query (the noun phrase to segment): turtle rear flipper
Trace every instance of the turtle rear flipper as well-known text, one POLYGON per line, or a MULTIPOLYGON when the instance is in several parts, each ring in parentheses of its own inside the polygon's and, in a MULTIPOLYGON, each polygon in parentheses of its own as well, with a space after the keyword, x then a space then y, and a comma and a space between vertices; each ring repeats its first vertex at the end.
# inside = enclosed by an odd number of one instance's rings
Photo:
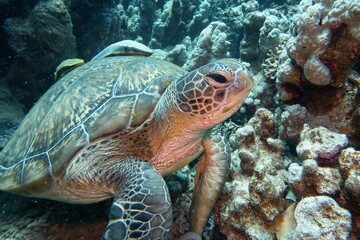
MULTIPOLYGON (((160 174, 152 165, 138 158, 129 158, 120 162, 114 170, 119 172, 120 179, 117 182, 117 192, 114 198, 114 202, 109 213, 109 223, 105 230, 102 240, 127 239, 171 239, 172 215, 171 202, 167 186, 160 174)), ((114 173, 110 172, 109 178, 112 178, 114 173)))

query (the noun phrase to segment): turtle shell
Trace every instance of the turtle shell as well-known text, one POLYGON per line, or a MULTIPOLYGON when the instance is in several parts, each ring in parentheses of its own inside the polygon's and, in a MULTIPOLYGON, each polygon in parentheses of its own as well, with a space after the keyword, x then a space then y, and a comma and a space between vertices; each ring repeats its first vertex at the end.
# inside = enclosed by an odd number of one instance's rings
POLYGON ((29 189, 51 183, 55 176, 61 173, 76 154, 84 147, 98 138, 131 130, 138 127, 149 117, 167 86, 172 82, 186 73, 183 69, 169 62, 148 57, 132 56, 114 56, 91 61, 71 71, 52 86, 40 99, 26 116, 16 132, 6 145, 0 155, 0 189, 15 192, 24 192, 24 188, 29 189))

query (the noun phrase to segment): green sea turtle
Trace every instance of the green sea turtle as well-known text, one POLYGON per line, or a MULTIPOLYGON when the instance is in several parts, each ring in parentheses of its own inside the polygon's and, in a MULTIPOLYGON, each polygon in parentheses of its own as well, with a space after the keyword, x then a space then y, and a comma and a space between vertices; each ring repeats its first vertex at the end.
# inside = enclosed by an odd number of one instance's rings
POLYGON ((247 70, 236 59, 224 59, 212 62, 189 73, 183 69, 167 61, 141 56, 123 56, 111 55, 98 58, 74 69, 58 81, 44 94, 27 115, 14 135, 9 141, 0 154, 0 189, 22 195, 56 200, 71 203, 92 203, 111 198, 115 199, 109 213, 109 221, 102 238, 107 240, 137 238, 144 239, 167 239, 171 237, 172 215, 170 196, 163 177, 179 169, 198 157, 202 155, 197 171, 190 215, 191 232, 201 234, 223 186, 229 167, 230 154, 225 138, 211 129, 237 111, 247 96, 252 86, 252 79, 247 70))

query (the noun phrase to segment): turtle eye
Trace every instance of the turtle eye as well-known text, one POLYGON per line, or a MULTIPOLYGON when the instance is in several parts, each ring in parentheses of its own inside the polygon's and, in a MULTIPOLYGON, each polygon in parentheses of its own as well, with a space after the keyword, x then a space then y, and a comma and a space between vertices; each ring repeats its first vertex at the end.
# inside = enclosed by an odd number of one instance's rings
POLYGON ((211 73, 213 74, 209 74, 208 77, 212 78, 214 80, 219 83, 226 83, 227 81, 227 80, 223 75, 215 73, 211 73))
POLYGON ((230 85, 231 81, 228 80, 231 79, 230 75, 226 73, 211 73, 206 75, 207 79, 211 85, 215 86, 216 87, 222 87, 230 85))

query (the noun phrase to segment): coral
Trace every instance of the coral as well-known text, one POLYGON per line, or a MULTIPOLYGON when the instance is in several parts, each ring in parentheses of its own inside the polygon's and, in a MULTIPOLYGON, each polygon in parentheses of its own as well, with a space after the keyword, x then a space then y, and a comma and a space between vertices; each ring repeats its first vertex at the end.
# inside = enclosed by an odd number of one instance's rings
POLYGON ((186 25, 188 33, 189 31, 190 36, 194 36, 197 34, 198 30, 198 29, 202 29, 204 27, 209 24, 209 16, 211 12, 210 9, 211 9, 211 5, 208 0, 203 0, 205 1, 202 1, 194 13, 193 16, 192 20, 186 25))
POLYGON ((32 72, 43 73, 53 72, 57 65, 63 60, 67 58, 74 57, 76 54, 76 47, 75 38, 72 32, 72 25, 70 15, 63 1, 59 0, 49 0, 51 1, 41 2, 34 7, 26 18, 7 18, 4 24, 4 28, 9 37, 9 44, 16 53, 25 61, 27 66, 32 72))
POLYGON ((286 187, 284 179, 281 175, 277 174, 274 176, 261 169, 255 169, 256 172, 252 178, 250 182, 249 188, 251 201, 252 206, 256 209, 259 209, 263 217, 268 221, 274 221, 279 214, 283 211, 285 207, 285 203, 284 199, 286 187))
MULTIPOLYGON (((75 57, 77 55, 75 38, 72 31, 72 24, 70 15, 66 6, 62 0, 50 0, 48 1, 40 1, 33 8, 29 7, 35 5, 25 1, 20 4, 23 8, 24 12, 17 16, 13 16, 9 17, 4 20, 2 36, 7 36, 6 43, 8 44, 7 48, 3 47, 0 52, 5 55, 0 61, 6 60, 5 69, 0 69, 13 96, 17 98, 17 101, 25 106, 24 110, 27 111, 47 88, 54 82, 52 75, 55 70, 57 65, 64 59, 75 57)), ((13 0, 11 4, 16 4, 13 0)))
POLYGON ((349 238, 351 229, 351 216, 349 211, 339 206, 332 198, 324 196, 318 196, 316 197, 308 197, 301 200, 297 205, 294 213, 295 227, 294 234, 292 239, 344 239, 344 240, 349 238))
POLYGON ((239 56, 239 48, 240 40, 243 36, 242 37, 243 27, 243 20, 245 15, 251 12, 255 11, 259 9, 259 5, 256 0, 244 1, 223 1, 225 0, 217 1, 212 1, 207 0, 203 1, 189 1, 196 5, 196 9, 194 12, 188 11, 183 11, 193 15, 189 16, 190 21, 185 21, 187 35, 193 39, 197 37, 201 31, 213 21, 217 21, 224 22, 228 27, 226 32, 227 39, 231 44, 229 50, 231 52, 232 56, 238 58, 239 56))
POLYGON ((296 195, 300 197, 316 195, 325 195, 334 196, 340 192, 342 181, 339 171, 335 168, 323 167, 318 166, 315 160, 305 160, 301 166, 296 163, 291 164, 288 170, 288 181, 289 185, 296 195))
POLYGON ((299 137, 300 132, 301 132, 306 121, 306 112, 307 114, 306 108, 299 105, 290 105, 285 108, 281 115, 281 123, 279 129, 279 133, 282 138, 288 140, 297 140, 299 137))
POLYGON ((321 126, 325 127, 332 131, 337 131, 336 127, 328 115, 323 115, 315 116, 308 112, 306 108, 298 104, 293 104, 295 105, 290 105, 286 106, 282 112, 280 117, 281 123, 279 127, 279 133, 282 139, 287 141, 292 144, 298 144, 300 140, 300 132, 303 130, 305 122, 310 128, 315 128, 321 126))
POLYGON ((265 69, 270 69, 271 75, 268 71, 267 77, 275 78, 275 73, 278 66, 278 56, 282 50, 283 44, 289 37, 288 33, 290 26, 290 21, 280 12, 274 9, 267 9, 261 12, 259 11, 254 11, 247 14, 244 20, 244 37, 240 44, 240 57, 245 61, 250 62, 253 70, 258 72, 260 69, 260 63, 264 61, 265 69))
MULTIPOLYGON (((125 10, 122 5, 117 5, 112 1, 102 1, 90 0, 85 2, 80 0, 72 1, 69 10, 71 16, 73 27, 73 31, 76 38, 76 44, 78 51, 78 57, 89 60, 106 47, 111 44, 117 42, 121 39, 125 38, 126 23, 132 24, 125 14, 125 10), (91 15, 91 20, 88 19, 91 15)), ((134 40, 137 36, 139 31, 141 31, 139 24, 138 28, 136 25, 128 28, 133 30, 131 31, 127 31, 126 35, 131 36, 134 40)), ((131 16, 136 17, 140 15, 139 11, 135 12, 134 8, 131 16)))
POLYGON ((340 86, 347 76, 352 65, 360 57, 360 37, 357 32, 357 18, 360 13, 359 3, 351 1, 338 1, 319 1, 319 3, 313 5, 310 1, 303 1, 299 4, 304 12, 295 20, 295 33, 297 34, 288 44, 288 51, 291 58, 302 68, 306 68, 306 64, 313 65, 313 69, 309 68, 309 72, 305 75, 309 81, 313 80, 312 84, 322 86, 325 82, 316 82, 316 75, 323 71, 331 73, 331 79, 327 84, 334 86, 340 86), (343 52, 339 55, 337 51, 343 52), (309 61, 314 63, 306 63, 309 61))
MULTIPOLYGON (((352 148, 343 149, 349 144, 345 135, 332 132, 322 127, 311 129, 307 125, 300 134, 301 138, 297 148, 298 157, 303 160, 302 165, 293 162, 289 167, 288 172, 288 182, 291 189, 298 197, 302 197, 318 195, 338 196, 340 194, 348 201, 347 205, 360 204, 359 186, 360 158, 360 154, 352 148)), ((341 203, 346 205, 344 202, 341 203)))
POLYGON ((248 96, 244 103, 240 109, 240 111, 236 112, 232 118, 232 120, 238 124, 243 124, 248 121, 258 109, 263 108, 273 111, 277 108, 276 103, 273 98, 276 96, 276 88, 273 83, 270 82, 273 80, 266 78, 261 72, 253 76, 254 86, 248 96))
POLYGON ((337 161, 337 157, 341 150, 348 145, 348 140, 345 134, 341 134, 329 131, 327 128, 321 127, 310 129, 306 124, 300 135, 300 142, 296 148, 297 153, 300 159, 304 160, 309 159, 313 159, 317 161, 321 165, 330 165, 337 161))
POLYGON ((302 107, 298 104, 290 105, 284 109, 282 121, 283 125, 281 130, 286 140, 286 128, 289 127, 289 122, 294 116, 293 123, 296 125, 295 121, 301 117, 296 113, 297 109, 305 114, 301 116, 303 118, 298 127, 300 130, 304 121, 311 127, 323 126, 333 131, 346 134, 350 142, 355 146, 359 146, 359 140, 357 136, 360 132, 359 122, 360 112, 358 105, 360 81, 359 75, 351 74, 342 88, 331 91, 322 91, 318 88, 313 89, 303 93, 306 100, 299 102, 304 106, 302 107))
POLYGON ((243 23, 244 25, 244 37, 240 44, 240 56, 242 60, 246 61, 251 63, 253 68, 258 69, 260 65, 261 61, 259 57, 260 51, 258 43, 260 35, 260 29, 263 25, 266 19, 266 15, 263 12, 257 11, 251 12, 246 15, 243 23))
POLYGON ((297 203, 292 204, 282 215, 277 221, 276 233, 277 239, 323 239, 321 240, 330 239, 349 239, 352 228, 351 215, 349 211, 339 206, 335 200, 326 196, 317 196, 313 197, 306 197, 297 203))
POLYGON ((244 126, 237 129, 230 138, 233 150, 232 155, 232 162, 230 174, 231 181, 226 184, 224 192, 215 209, 215 222, 218 226, 220 231, 230 239, 240 239, 245 236, 256 239, 263 238, 273 238, 274 234, 267 230, 265 226, 272 223, 286 207, 285 194, 286 196, 286 173, 285 169, 289 163, 289 158, 283 157, 284 149, 284 143, 280 140, 276 138, 277 126, 274 114, 267 110, 262 108, 257 110, 253 118, 244 126))
POLYGON ((227 27, 225 23, 221 22, 212 22, 202 31, 196 41, 196 45, 193 50, 189 54, 188 59, 184 65, 184 69, 190 70, 194 69, 214 59, 228 57, 229 53, 228 51, 230 43, 227 39, 227 36, 225 32, 227 27))
POLYGON ((342 180, 339 171, 336 167, 338 163, 338 157, 342 149, 343 149, 349 144, 346 135, 332 132, 323 127, 319 127, 311 129, 305 124, 304 128, 300 134, 300 141, 296 148, 298 156, 303 161, 301 166, 296 163, 292 163, 289 168, 288 175, 288 181, 291 188, 298 196, 307 196, 315 194, 323 194, 333 196, 339 193, 342 180))
MULTIPOLYGON (((291 191, 295 193, 298 198, 304 198, 297 205, 294 217, 296 227, 287 233, 296 239, 310 236, 317 239, 326 239, 330 236, 339 238, 339 236, 347 238, 350 234, 351 227, 350 223, 352 218, 356 218, 356 213, 352 212, 353 216, 346 210, 339 208, 335 200, 342 206, 347 207, 350 211, 356 205, 360 204, 359 186, 360 158, 360 154, 351 147, 344 149, 348 144, 347 135, 332 132, 323 127, 311 129, 306 125, 300 135, 300 141, 297 147, 298 156, 302 160, 302 164, 294 163, 290 164, 288 171, 288 183, 291 191), (313 224, 312 221, 319 222, 319 218, 324 223, 331 224, 328 226, 320 225, 314 228, 310 231, 306 230, 306 226, 313 224), (343 233, 340 235, 333 235, 335 233, 324 229, 332 229, 337 226, 341 225, 336 219, 343 221, 340 229, 335 231, 343 233), (302 202, 306 199, 306 204, 302 202), (300 214, 304 211, 304 215, 300 214)), ((354 225, 354 232, 358 231, 358 226, 354 225)))
POLYGON ((172 50, 168 52, 166 59, 169 61, 174 63, 180 66, 181 66, 184 64, 185 64, 187 57, 187 50, 185 45, 183 44, 177 44, 172 50))
POLYGON ((248 124, 254 127, 255 131, 259 137, 263 140, 276 136, 277 126, 276 121, 273 114, 269 110, 262 108, 263 109, 258 109, 253 118, 249 120, 248 124))
POLYGON ((321 62, 317 57, 313 56, 311 56, 306 62, 304 65, 304 75, 307 80, 311 83, 315 85, 321 86, 325 86, 331 83, 331 74, 330 69, 321 62))
POLYGON ((280 45, 275 47, 275 52, 271 49, 269 49, 266 55, 267 57, 261 65, 263 69, 265 77, 272 79, 275 79, 276 77, 276 73, 278 69, 279 65, 279 57, 283 50, 284 46, 285 45, 280 44, 280 45))
POLYGON ((263 25, 260 29, 259 40, 259 44, 260 50, 262 57, 271 50, 279 50, 283 47, 283 43, 288 40, 290 36, 289 32, 290 26, 290 21, 282 12, 275 9, 267 9, 263 11, 265 12, 266 18, 263 25), (280 49, 275 49, 278 47, 280 49))
POLYGON ((340 172, 345 182, 344 187, 345 185, 345 191, 347 199, 351 202, 360 206, 360 151, 356 151, 352 148, 347 148, 341 152, 341 154, 339 157, 340 172))
POLYGON ((156 21, 152 27, 151 40, 149 44, 150 47, 155 47, 155 46, 159 48, 163 46, 168 46, 166 45, 177 43, 181 40, 181 36, 184 36, 185 32, 185 24, 182 19, 185 6, 183 6, 183 1, 179 0, 173 0, 165 3, 161 14, 156 21))
POLYGON ((303 100, 305 105, 312 104, 308 101, 316 101, 315 105, 327 107, 322 101, 332 102, 337 100, 329 96, 325 100, 321 98, 317 101, 307 94, 316 96, 321 91, 328 94, 344 87, 351 68, 355 62, 359 60, 360 56, 360 36, 357 22, 360 12, 360 3, 356 1, 351 1, 335 0, 329 1, 321 0, 314 3, 309 0, 300 1, 298 13, 293 17, 294 21, 293 33, 286 45, 286 55, 279 66, 279 71, 277 74, 280 98, 286 102, 303 100), (310 91, 317 88, 318 91, 310 91))

